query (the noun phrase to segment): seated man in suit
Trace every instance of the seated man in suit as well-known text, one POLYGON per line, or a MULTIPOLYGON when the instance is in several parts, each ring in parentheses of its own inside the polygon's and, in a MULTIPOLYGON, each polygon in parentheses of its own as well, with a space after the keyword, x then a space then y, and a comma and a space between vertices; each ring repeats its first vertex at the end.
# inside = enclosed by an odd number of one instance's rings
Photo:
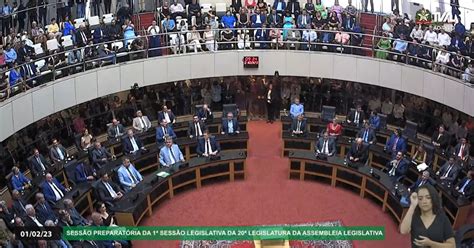
POLYGON ((64 197, 65 193, 69 191, 69 189, 64 187, 60 182, 49 173, 47 173, 45 177, 45 180, 41 185, 42 190, 45 197, 48 201, 54 204, 64 197))
POLYGON ((55 213, 53 209, 47 201, 42 193, 38 192, 35 197, 36 199, 36 203, 35 208, 37 217, 40 222, 43 223, 47 220, 51 220, 55 222, 59 219, 58 218, 55 213))
POLYGON ((158 112, 158 122, 161 123, 164 119, 168 124, 168 125, 172 126, 172 124, 175 124, 176 120, 176 118, 174 114, 171 110, 168 109, 166 105, 163 105, 162 110, 163 111, 158 112))
POLYGON ((361 138, 357 138, 354 143, 353 143, 346 156, 346 159, 349 160, 349 161, 348 165, 352 167, 356 167, 356 168, 363 165, 367 162, 368 156, 368 146, 364 144, 363 145, 363 140, 361 138))
POLYGON ((16 215, 17 216, 23 217, 26 215, 26 211, 25 207, 27 204, 25 200, 23 200, 21 195, 19 191, 17 190, 12 190, 12 201, 13 199, 12 207, 13 211, 16 215))
POLYGON ((94 148, 90 151, 91 153, 92 161, 94 166, 99 169, 103 166, 108 162, 115 159, 115 155, 111 154, 106 148, 102 146, 100 142, 96 141, 94 144, 94 148))
POLYGON ((160 164, 164 167, 169 167, 174 164, 178 162, 185 162, 184 157, 181 151, 177 145, 173 143, 173 139, 169 138, 167 138, 165 142, 165 146, 163 146, 160 150, 159 156, 159 160, 160 164))
POLYGON ((27 204, 25 207, 27 215, 24 218, 24 225, 27 227, 43 227, 43 223, 40 222, 37 216, 35 208, 31 204, 27 204))
POLYGON ((201 109, 200 108, 197 114, 201 121, 206 122, 211 121, 213 119, 213 115, 208 105, 206 104, 204 104, 201 109))
POLYGON ((133 120, 133 125, 132 125, 134 130, 141 133, 142 132, 146 132, 152 125, 148 117, 143 115, 140 109, 136 112, 136 116, 133 120))
POLYGON ((457 177, 459 172, 461 169, 456 163, 455 157, 453 156, 451 157, 450 157, 448 161, 446 161, 444 165, 436 172, 436 176, 438 176, 441 181, 442 184, 451 185, 453 184, 457 177))
POLYGON ((23 173, 21 173, 18 167, 14 166, 12 169, 12 173, 11 182, 13 189, 17 190, 20 192, 21 192, 32 187, 31 182, 27 177, 25 177, 23 173))
POLYGON ((196 150, 198 155, 201 156, 208 157, 213 156, 217 156, 220 151, 220 146, 215 137, 210 135, 207 129, 206 131, 205 129, 203 137, 198 139, 197 150, 196 150))
POLYGON ((330 138, 328 133, 326 130, 323 134, 323 136, 317 141, 316 146, 316 156, 318 156, 321 154, 328 157, 333 156, 336 152, 336 147, 335 140, 334 138, 330 138))
POLYGON ((296 118, 292 120, 291 128, 292 136, 301 136, 306 134, 306 121, 303 114, 301 114, 296 117, 296 118))
POLYGON ((85 226, 89 224, 89 221, 82 216, 76 208, 75 209, 74 202, 70 199, 65 199, 63 200, 64 208, 67 211, 74 226, 85 226))
POLYGON ((240 129, 239 124, 237 119, 235 118, 234 117, 232 112, 228 112, 230 113, 227 113, 227 119, 223 120, 222 123, 222 127, 221 134, 225 134, 230 135, 238 134, 240 133, 240 129))
POLYGON ((395 159, 392 159, 394 160, 388 162, 386 166, 386 170, 388 171, 388 174, 394 182, 398 181, 402 176, 406 175, 407 172, 409 167, 409 161, 403 157, 403 154, 400 150, 396 155, 395 159))
POLYGON ((437 148, 439 148, 445 150, 447 147, 449 142, 449 138, 447 133, 446 133, 443 125, 440 125, 438 129, 433 135, 431 141, 432 139, 432 144, 437 148))
POLYGON ((459 142, 454 148, 454 150, 453 155, 457 157, 463 164, 465 164, 469 158, 470 145, 468 144, 467 143, 467 139, 465 138, 461 138, 459 142))
POLYGON ((160 127, 156 127, 156 140, 158 145, 160 146, 164 143, 166 138, 169 137, 173 138, 171 139, 176 139, 177 136, 176 135, 172 128, 169 126, 165 120, 164 120, 160 123, 160 127))
POLYGON ((188 136, 191 138, 198 138, 202 136, 203 135, 203 131, 206 130, 206 127, 204 122, 199 119, 198 115, 194 115, 193 118, 193 120, 189 122, 188 131, 188 136))
POLYGON ((135 167, 131 164, 130 159, 125 157, 122 161, 123 161, 122 165, 120 167, 117 172, 118 174, 119 180, 122 187, 125 191, 126 192, 130 191, 133 188, 140 182, 144 179, 143 178, 142 176, 135 167))
POLYGON ((76 166, 74 173, 75 182, 79 184, 80 183, 89 182, 87 181, 92 181, 96 180, 97 174, 94 168, 93 168, 89 165, 83 162, 79 162, 76 166))
POLYGON ((364 113, 361 106, 359 105, 358 104, 356 110, 350 113, 347 120, 347 123, 357 126, 361 126, 365 117, 364 113))
POLYGON ((304 114, 304 107, 300 102, 299 98, 295 98, 294 102, 290 107, 290 115, 291 119, 295 119, 299 116, 304 114))
POLYGON ((458 198, 461 197, 465 199, 472 200, 474 197, 474 178, 473 180, 474 174, 474 169, 471 168, 468 172, 466 177, 457 184, 453 191, 453 195, 458 198))
POLYGON ((127 132, 127 136, 122 139, 122 143, 124 152, 125 155, 130 154, 135 154, 139 151, 144 150, 146 150, 141 141, 138 137, 134 136, 134 134, 132 129, 129 129, 127 132))
POLYGON ((428 170, 424 170, 426 171, 423 171, 421 177, 417 178, 419 179, 409 187, 408 188, 408 192, 416 192, 417 189, 421 186, 427 184, 427 183, 433 185, 431 186, 435 186, 436 185, 436 181, 431 178, 428 170))
POLYGON ((50 149, 50 157, 52 161, 56 163, 59 162, 65 162, 69 156, 65 148, 59 143, 57 139, 53 139, 53 143, 51 148, 50 149))
POLYGON ((43 176, 47 171, 50 168, 51 164, 47 161, 43 155, 39 153, 39 150, 35 148, 33 151, 34 154, 33 155, 29 160, 30 166, 33 172, 36 176, 43 176))
POLYGON ((357 133, 356 138, 362 138, 362 139, 365 144, 371 145, 375 143, 376 143, 376 136, 374 131, 371 127, 369 122, 368 121, 364 121, 364 127, 357 133))
POLYGON ((110 139, 117 139, 121 137, 125 132, 125 130, 122 124, 119 123, 117 119, 113 118, 112 123, 108 128, 107 132, 109 140, 110 139))
POLYGON ((111 206, 115 205, 113 203, 121 199, 122 198, 124 193, 120 190, 119 186, 110 180, 108 173, 105 172, 100 175, 100 180, 97 184, 95 189, 99 198, 99 200, 106 203, 110 206, 111 206))
POLYGON ((405 153, 407 148, 406 142, 404 138, 402 137, 402 133, 401 129, 396 129, 389 139, 388 140, 384 148, 384 151, 391 153, 393 157, 394 156, 399 152, 405 153))

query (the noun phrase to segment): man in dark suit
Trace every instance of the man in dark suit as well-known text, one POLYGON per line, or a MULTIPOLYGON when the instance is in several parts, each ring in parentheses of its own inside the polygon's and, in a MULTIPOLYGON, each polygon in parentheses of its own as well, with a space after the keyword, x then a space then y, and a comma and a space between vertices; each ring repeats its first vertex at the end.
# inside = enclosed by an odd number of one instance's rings
POLYGON ((95 169, 93 168, 89 165, 82 162, 78 163, 75 169, 74 174, 75 182, 79 184, 80 183, 82 183, 95 180, 97 175, 95 169))
POLYGON ((335 140, 332 138, 330 138, 328 132, 324 132, 323 136, 317 141, 316 148, 316 155, 322 154, 326 156, 333 156, 336 152, 336 147, 335 140))
POLYGON ((206 104, 204 104, 201 109, 199 109, 197 114, 200 120, 206 123, 207 122, 212 120, 213 118, 213 114, 208 105, 206 104))
POLYGON ((364 122, 364 127, 357 133, 356 137, 358 138, 362 138, 363 142, 366 144, 372 145, 372 144, 376 143, 376 136, 374 131, 371 127, 369 122, 364 122))
POLYGON ((188 130, 187 132, 189 137, 191 138, 195 138, 201 137, 206 129, 205 123, 199 119, 198 115, 194 115, 193 118, 193 120, 189 122, 188 130))
POLYGON ((433 135, 431 141, 432 139, 432 144, 437 148, 439 148, 445 150, 447 147, 449 142, 449 138, 447 133, 446 133, 443 125, 440 125, 438 129, 433 135))
POLYGON ((445 184, 452 185, 456 179, 460 170, 460 168, 456 163, 455 157, 453 156, 449 158, 449 159, 439 170, 436 174, 439 178, 443 184, 445 184))
POLYGON ((130 128, 127 132, 127 136, 122 139, 123 150, 125 155, 128 154, 134 154, 141 150, 146 150, 141 141, 139 137, 134 136, 133 130, 131 129, 130 128))
POLYGON ((220 146, 215 137, 210 135, 209 134, 207 130, 205 130, 202 138, 199 138, 198 141, 197 150, 196 150, 198 155, 201 156, 208 157, 213 156, 217 156, 220 151, 220 146))
POLYGON ((423 171, 421 176, 418 178, 416 182, 411 185, 408 189, 408 192, 414 192, 420 187, 423 185, 428 184, 432 184, 430 185, 434 186, 436 185, 436 181, 431 178, 430 175, 429 171, 425 170, 426 171, 423 171))
POLYGON ((292 120, 291 128, 292 136, 301 136, 306 134, 306 120, 303 115, 298 115, 298 117, 292 120))
POLYGON ((50 157, 53 162, 57 163, 66 161, 69 156, 65 148, 59 143, 57 139, 53 139, 52 143, 52 147, 50 149, 50 157))
POLYGON ((275 119, 275 115, 277 98, 277 94, 276 90, 273 89, 273 84, 270 83, 269 85, 268 83, 268 87, 264 96, 265 102, 266 102, 267 112, 267 123, 273 123, 275 119))
POLYGON ((71 219, 73 225, 76 226, 83 226, 88 225, 89 221, 82 216, 77 210, 74 205, 73 201, 70 199, 64 199, 64 202, 63 200, 65 210, 68 212, 71 219))
POLYGON ((467 143, 467 139, 465 138, 461 138, 459 142, 454 148, 454 150, 453 155, 457 157, 463 163, 467 162, 467 161, 469 158, 470 145, 468 144, 467 143))
POLYGON ((162 110, 163 111, 158 112, 158 122, 160 123, 164 120, 171 126, 176 122, 176 118, 174 114, 171 110, 168 109, 166 105, 163 105, 162 110))
POLYGON ((166 137, 171 137, 173 140, 177 138, 177 137, 173 129, 167 124, 166 120, 162 120, 159 127, 156 127, 156 138, 155 136, 158 145, 161 146, 165 141, 166 137))
POLYGON ((92 161, 95 167, 100 169, 103 166, 109 161, 112 161, 110 160, 115 159, 115 155, 113 155, 104 147, 102 147, 100 142, 95 142, 94 147, 91 151, 91 153, 92 161))
POLYGON ((407 172, 409 167, 409 161, 403 157, 403 153, 399 151, 399 153, 398 151, 394 160, 388 162, 386 166, 386 170, 388 171, 388 174, 394 182, 399 180, 402 176, 406 175, 407 172))
POLYGON ((108 204, 109 206, 113 206, 113 203, 119 200, 123 197, 123 192, 115 183, 110 180, 108 175, 107 173, 103 173, 99 182, 97 183, 96 188, 97 194, 99 198, 99 200, 103 202, 108 204))
POLYGON ((238 134, 240 133, 240 129, 239 124, 236 118, 235 119, 232 112, 228 112, 227 114, 227 118, 224 120, 222 122, 221 134, 225 134, 230 135, 238 134))
POLYGON ((43 176, 47 171, 50 168, 51 164, 47 161, 43 155, 39 153, 39 150, 35 148, 33 151, 34 153, 30 160, 29 159, 30 167, 36 176, 43 176))
POLYGON ((286 11, 290 12, 291 14, 295 16, 295 20, 296 18, 297 20, 300 13, 300 5, 298 1, 296 0, 289 0, 286 7, 286 11))
POLYGON ((12 190, 12 197, 13 201, 12 206, 14 213, 18 216, 22 217, 26 215, 26 210, 25 206, 27 205, 26 201, 24 201, 21 197, 21 196, 20 192, 16 190, 12 190))
POLYGON ((471 169, 467 174, 466 178, 465 178, 459 182, 453 191, 454 196, 457 197, 462 197, 466 199, 472 200, 474 196, 474 182, 473 178, 474 174, 474 169, 471 169))
POLYGON ((65 196, 65 193, 69 191, 69 189, 67 189, 55 178, 49 173, 47 173, 45 177, 45 181, 41 184, 41 186, 45 199, 54 204, 65 196))
POLYGON ((110 125, 107 131, 107 132, 109 139, 120 138, 125 132, 125 130, 122 124, 119 123, 117 119, 114 118, 112 121, 112 125, 110 125))
POLYGON ((268 25, 274 25, 276 27, 280 27, 281 25, 281 16, 277 13, 276 9, 272 9, 270 14, 267 17, 267 21, 268 25))
MULTIPOLYGON (((261 28, 257 28, 255 31, 255 42, 258 42, 259 46, 261 49, 265 49, 269 47, 269 36, 268 29, 266 29, 266 24, 263 24, 261 28)), ((271 27, 274 25, 272 24, 269 26, 271 27)), ((255 44, 254 45, 255 47, 255 44)))
POLYGON ((354 125, 358 127, 360 127, 363 123, 364 118, 365 120, 365 115, 360 105, 358 105, 355 111, 351 111, 349 114, 347 121, 347 123, 354 125))
POLYGON ((54 211, 47 201, 42 193, 37 193, 35 197, 36 199, 36 203, 35 207, 36 213, 37 216, 39 221, 44 224, 46 220, 51 220, 54 222, 56 222, 58 218, 55 213, 54 211))
POLYGON ((396 129, 389 139, 388 140, 384 148, 385 151, 390 152, 394 156, 399 152, 405 153, 407 149, 406 147, 406 143, 405 139, 401 136, 402 132, 401 129, 396 129))
POLYGON ((43 223, 38 219, 35 208, 31 204, 27 204, 25 207, 27 215, 24 218, 24 225, 27 227, 43 227, 43 223))
POLYGON ((349 162, 348 165, 352 167, 358 167, 365 164, 367 162, 368 154, 368 146, 364 144, 363 145, 363 140, 361 138, 357 138, 354 143, 349 150, 349 151, 346 156, 346 158, 349 162))
POLYGON ((78 47, 84 47, 88 44, 89 44, 90 39, 90 35, 87 31, 84 24, 81 24, 78 31, 77 31, 75 35, 76 37, 76 43, 78 47))

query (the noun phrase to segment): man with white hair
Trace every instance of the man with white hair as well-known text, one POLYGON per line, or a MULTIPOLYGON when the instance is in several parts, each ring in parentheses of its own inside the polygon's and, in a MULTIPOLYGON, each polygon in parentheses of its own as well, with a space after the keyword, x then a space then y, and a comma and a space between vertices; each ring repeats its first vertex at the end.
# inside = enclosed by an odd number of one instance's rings
POLYGON ((430 174, 428 170, 426 170, 422 172, 422 174, 416 182, 411 185, 408 189, 409 192, 414 192, 420 187, 426 184, 431 184, 433 187, 436 183, 430 176, 430 174))
POLYGON ((133 128, 138 132, 146 132, 152 125, 148 117, 144 115, 143 114, 140 109, 136 112, 136 116, 133 120, 133 128))
POLYGON ((25 207, 27 215, 26 215, 24 223, 26 227, 43 227, 43 224, 37 219, 35 208, 30 204, 29 204, 25 206, 25 207))

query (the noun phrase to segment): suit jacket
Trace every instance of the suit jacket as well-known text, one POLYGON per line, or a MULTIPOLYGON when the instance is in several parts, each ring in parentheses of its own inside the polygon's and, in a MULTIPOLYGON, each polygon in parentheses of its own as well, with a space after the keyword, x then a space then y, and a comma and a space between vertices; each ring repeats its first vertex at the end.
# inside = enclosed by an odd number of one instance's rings
MULTIPOLYGON (((49 184, 45 181, 42 182, 41 186, 45 199, 51 202, 56 202, 56 197, 53 190, 49 184)), ((52 178, 53 182, 62 192, 64 196, 66 192, 66 190, 62 184, 58 182, 56 178, 52 178)))
POLYGON ((440 148, 442 149, 446 149, 448 145, 449 139, 448 134, 445 132, 442 133, 440 137, 439 135, 439 131, 437 131, 433 134, 432 138, 432 142, 433 141, 440 144, 440 148))
MULTIPOLYGON (((407 172, 409 167, 410 162, 404 158, 402 158, 398 165, 398 166, 395 171, 395 177, 397 177, 397 178, 401 176, 406 175, 407 172)), ((389 161, 386 166, 387 168, 388 174, 393 167, 392 164, 393 159, 392 161, 389 161)))
MULTIPOLYGON (((297 128, 298 124, 298 119, 294 118, 296 119, 293 119, 291 126, 291 131, 296 131, 298 127, 297 128)), ((303 131, 301 132, 306 133, 306 119, 303 119, 301 122, 300 127, 300 131, 303 131)))
POLYGON ((256 23, 257 19, 257 14, 253 14, 255 15, 252 15, 250 19, 251 21, 251 25, 253 28, 258 27, 262 27, 263 24, 266 23, 266 16, 263 14, 259 14, 261 23, 256 23))
MULTIPOLYGON (((277 91, 274 86, 270 94, 270 104, 274 104, 276 102, 277 98, 277 91)), ((268 103, 268 95, 269 89, 266 89, 265 94, 264 96, 263 96, 266 103, 268 103)))
POLYGON ((24 208, 28 204, 22 199, 18 199, 20 200, 14 200, 12 204, 12 208, 13 210, 16 215, 21 217, 26 216, 26 212, 24 208))
MULTIPOLYGON (((42 167, 35 156, 32 156, 29 161, 31 169, 32 169, 36 176, 42 175, 43 174, 43 170, 42 167)), ((52 165, 45 159, 45 158, 42 154, 39 154, 39 158, 46 170, 52 165)), ((47 172, 45 171, 44 171, 45 173, 47 172)))
POLYGON ((59 143, 58 147, 61 152, 62 152, 63 156, 63 158, 65 159, 61 160, 58 152, 56 148, 52 147, 50 149, 50 155, 51 159, 55 162, 57 162, 65 160, 68 156, 66 149, 61 145, 59 143))
MULTIPOLYGON (((173 123, 176 117, 175 117, 174 113, 170 110, 166 111, 168 112, 168 116, 170 120, 171 123, 173 123)), ((163 111, 159 111, 158 114, 158 122, 161 123, 165 118, 164 112, 163 111)))
POLYGON ((396 149, 395 147, 395 152, 402 151, 404 154, 407 150, 406 145, 407 147, 405 139, 402 137, 398 137, 398 142, 395 134, 392 134, 392 135, 387 142, 385 148, 388 151, 392 151, 392 149, 394 146, 395 145, 396 149), (397 141, 396 146, 395 143, 396 141, 397 141))
MULTIPOLYGON (((467 198, 471 198, 474 197, 474 179, 471 179, 470 181, 464 189, 464 194, 467 198)), ((467 178, 462 179, 457 185, 457 188, 458 186, 460 191, 461 189, 466 182, 467 178)))
MULTIPOLYGON (((115 138, 119 137, 117 135, 116 126, 112 125, 110 125, 107 131, 108 137, 111 138, 115 138)), ((124 128, 122 124, 118 124, 118 126, 117 124, 120 134, 119 136, 123 135, 125 133, 124 128)))
POLYGON ((88 43, 89 37, 88 32, 84 30, 85 31, 77 30, 77 31, 75 35, 76 39, 76 43, 78 47, 83 47, 87 45, 88 43), (85 40, 83 37, 82 32, 84 32, 85 40))
POLYGON ((201 119, 205 118, 207 122, 207 120, 212 120, 213 118, 213 113, 208 110, 204 110, 202 107, 201 110, 200 108, 197 114, 199 118, 200 119, 201 119))
POLYGON ((168 136, 172 138, 172 139, 176 139, 177 136, 176 135, 172 128, 169 125, 164 128, 163 127, 163 126, 156 127, 156 140, 158 144, 164 143, 165 141, 165 131, 163 130, 166 130, 168 136))
MULTIPOLYGON (((102 202, 106 202, 111 203, 115 200, 113 198, 106 187, 102 181, 101 179, 100 182, 97 183, 96 188, 97 194, 99 198, 102 202)), ((117 184, 116 184, 110 180, 108 182, 113 189, 116 193, 121 192, 121 191, 117 184)))
MULTIPOLYGON (((229 134, 229 124, 227 119, 224 119, 222 122, 222 132, 226 133, 224 134, 229 134)), ((235 133, 236 131, 240 131, 238 120, 235 118, 232 119, 233 128, 233 132, 231 134, 235 133)))
MULTIPOLYGON (((37 227, 37 224, 30 218, 32 217, 26 216, 25 216, 23 220, 24 220, 24 223, 26 227, 37 227)), ((38 218, 38 216, 35 216, 38 221, 42 224, 45 224, 41 222, 38 218)))
POLYGON ((88 166, 83 163, 80 163, 76 166, 74 174, 75 182, 78 183, 88 182, 87 177, 89 176, 93 176, 94 172, 95 174, 95 169, 94 169, 90 166, 88 166))
MULTIPOLYGON (((255 32, 255 40, 258 41, 266 41, 270 40, 268 38, 268 31, 266 30, 264 30, 260 28, 258 28, 255 32)), ((263 45, 265 44, 261 44, 259 45, 263 45)))
MULTIPOLYGON (((132 179, 129 174, 126 168, 122 165, 117 171, 120 183, 122 187, 125 191, 126 192, 130 191, 132 189, 131 184, 132 186, 132 179)), ((143 178, 141 174, 136 169, 131 163, 128 168, 132 174, 138 182, 135 183, 137 183, 143 180, 143 178)))
MULTIPOLYGON (((465 144, 464 149, 463 149, 461 158, 464 159, 468 158, 469 156, 470 146, 469 144, 465 144)), ((458 143, 454 148, 454 156, 458 156, 460 152, 462 144, 460 143, 458 143)))
MULTIPOLYGON (((334 139, 330 138, 328 138, 328 150, 331 155, 334 155, 336 152, 336 143, 334 139)), ((323 153, 324 145, 324 139, 322 136, 318 141, 316 145, 316 152, 319 153, 323 153)))
POLYGON ((24 184, 26 184, 31 181, 30 180, 24 176, 25 175, 21 172, 19 172, 18 176, 12 175, 11 180, 11 182, 13 189, 20 191, 24 190, 23 189, 24 184))
POLYGON ((57 217, 54 211, 47 201, 46 203, 45 201, 43 208, 43 204, 39 204, 37 203, 35 207, 36 213, 36 215, 39 221, 43 224, 44 224, 46 220, 50 220, 54 221, 57 220, 57 217))
MULTIPOLYGON (((362 125, 363 123, 364 118, 365 120, 365 115, 363 111, 360 111, 359 114, 359 122, 358 126, 362 125)), ((347 119, 351 122, 349 123, 354 123, 355 119, 355 115, 357 111, 351 111, 349 115, 349 119, 347 119)))
POLYGON ((30 78, 35 76, 37 72, 37 68, 35 64, 33 63, 28 63, 21 66, 20 71, 20 75, 25 79, 30 78), (30 69, 27 68, 29 67, 30 69), (31 68, 31 72, 30 70, 31 68))
POLYGON ((92 149, 91 154, 92 160, 95 166, 99 167, 99 168, 106 164, 108 162, 106 161, 102 161, 103 158, 111 158, 112 156, 112 154, 104 147, 99 148, 101 149, 95 149, 97 148, 92 149))
POLYGON ((363 128, 357 133, 356 137, 359 138, 361 138, 367 143, 371 142, 376 143, 376 135, 373 129, 369 128, 368 131, 367 138, 367 142, 364 140, 365 130, 366 132, 365 128, 363 128))
POLYGON ((73 221, 73 225, 78 226, 88 225, 87 224, 87 220, 78 212, 76 208, 71 208, 73 209, 69 209, 69 213, 72 221, 73 221))
POLYGON ((365 144, 360 144, 362 145, 358 148, 357 144, 355 143, 353 143, 347 154, 347 158, 351 157, 358 158, 360 163, 365 164, 367 160, 368 156, 368 146, 365 144))
POLYGON ((288 11, 293 14, 299 15, 298 14, 300 13, 300 5, 298 1, 290 1, 287 3, 286 10, 288 11))
MULTIPOLYGON (((285 1, 281 1, 281 9, 283 12, 286 8, 286 3, 285 1)), ((273 4, 273 8, 276 9, 277 9, 278 3, 280 1, 276 0, 275 0, 273 4)))
POLYGON ((426 184, 431 184, 429 185, 435 186, 436 184, 436 183, 432 178, 428 178, 422 185, 419 184, 423 181, 422 180, 420 177, 418 180, 409 187, 411 192, 415 192, 418 188, 419 187, 426 184))
POLYGON ((305 29, 307 24, 311 24, 311 17, 308 13, 306 16, 300 15, 298 16, 297 23, 298 28, 300 28, 305 29), (306 20, 306 24, 305 26, 303 23, 303 18, 307 19, 306 20))
MULTIPOLYGON (((204 138, 200 138, 198 139, 197 150, 197 154, 201 156, 205 153, 206 149, 206 143, 204 138)), ((217 153, 219 153, 221 149, 219 144, 214 136, 210 136, 212 137, 209 137, 211 148, 213 152, 217 151, 217 153)))
MULTIPOLYGON (((160 164, 163 166, 168 167, 171 165, 172 165, 171 154, 169 151, 169 149, 167 146, 163 146, 160 150, 159 159, 160 164)), ((182 153, 178 146, 175 144, 173 144, 171 148, 171 150, 174 156, 175 160, 175 162, 184 161, 184 158, 182 153)))
MULTIPOLYGON (((454 164, 453 165, 447 176, 447 178, 443 179, 451 182, 453 182, 455 181, 461 169, 458 165, 454 164)), ((445 175, 447 172, 450 165, 449 166, 449 162, 447 162, 440 168, 439 172, 439 176, 445 176, 445 175)))
MULTIPOLYGON (((187 133, 189 137, 190 136, 196 137, 196 127, 194 121, 190 121, 189 124, 187 133)), ((204 122, 203 121, 199 121, 199 127, 201 131, 201 133, 202 135, 205 129, 206 131, 206 127, 204 122)))
MULTIPOLYGON (((128 136, 122 138, 122 142, 124 153, 125 154, 131 154, 134 149, 130 139, 128 136)), ((133 136, 136 143, 139 149, 140 149, 144 146, 143 145, 139 137, 135 136, 133 136)))
POLYGON ((273 14, 269 13, 271 14, 268 14, 266 20, 267 18, 267 24, 270 25, 272 24, 276 26, 277 27, 279 27, 281 24, 281 16, 278 14, 273 15, 273 14))
POLYGON ((133 120, 133 128, 136 130, 141 132, 146 131, 150 128, 151 128, 152 125, 148 117, 146 116, 142 116, 144 124, 145 124, 145 128, 142 128, 142 122, 139 117, 135 117, 133 120))

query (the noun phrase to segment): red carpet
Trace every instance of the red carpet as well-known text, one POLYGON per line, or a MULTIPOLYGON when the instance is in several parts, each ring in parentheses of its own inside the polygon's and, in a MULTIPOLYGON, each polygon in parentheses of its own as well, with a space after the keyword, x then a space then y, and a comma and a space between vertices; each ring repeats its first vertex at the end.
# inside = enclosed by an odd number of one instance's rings
MULTIPOLYGON (((332 220, 341 220, 345 226, 365 225, 372 226, 386 226, 386 241, 354 241, 354 246, 359 248, 372 247, 392 247, 396 248, 410 247, 409 236, 403 236, 398 233, 398 228, 387 213, 382 212, 381 208, 351 192, 341 189, 314 182, 304 182, 288 179, 288 160, 280 156, 282 147, 281 134, 281 123, 267 124, 263 121, 248 122, 248 130, 250 134, 249 151, 247 162, 247 180, 230 183, 216 184, 180 194, 154 209, 154 215, 140 224, 150 226, 174 226, 243 225, 270 225, 275 224, 317 222, 332 220)), ((143 248, 158 247, 162 248, 178 246, 178 241, 136 241, 135 247, 143 248)))

